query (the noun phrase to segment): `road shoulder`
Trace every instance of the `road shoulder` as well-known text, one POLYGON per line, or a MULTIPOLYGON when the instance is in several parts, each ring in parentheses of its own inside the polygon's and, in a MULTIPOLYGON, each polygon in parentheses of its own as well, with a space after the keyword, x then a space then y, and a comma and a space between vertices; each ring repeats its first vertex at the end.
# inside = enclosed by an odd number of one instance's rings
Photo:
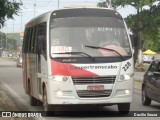
POLYGON ((138 91, 136 90, 141 91, 142 81, 140 80, 135 80, 134 83, 134 90, 135 90, 138 91))
POLYGON ((0 81, 0 112, 1 110, 0 115, 0 120, 34 120, 34 118, 30 118, 14 117, 2 117, 2 112, 15 112, 22 111, 18 108, 20 107, 16 105, 18 104, 14 102, 18 100, 18 97, 13 97, 12 92, 11 94, 10 90, 8 90, 4 83, 5 82, 0 81))

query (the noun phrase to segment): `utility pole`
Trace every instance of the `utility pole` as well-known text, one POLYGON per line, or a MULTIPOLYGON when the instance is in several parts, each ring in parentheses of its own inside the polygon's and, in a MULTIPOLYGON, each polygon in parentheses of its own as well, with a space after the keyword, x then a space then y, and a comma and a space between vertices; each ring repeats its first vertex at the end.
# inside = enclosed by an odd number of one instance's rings
POLYGON ((35 18, 36 6, 36 0, 35 0, 34 7, 34 16, 35 18))
POLYGON ((109 0, 109 5, 108 6, 111 10, 112 6, 112 2, 113 1, 109 0))

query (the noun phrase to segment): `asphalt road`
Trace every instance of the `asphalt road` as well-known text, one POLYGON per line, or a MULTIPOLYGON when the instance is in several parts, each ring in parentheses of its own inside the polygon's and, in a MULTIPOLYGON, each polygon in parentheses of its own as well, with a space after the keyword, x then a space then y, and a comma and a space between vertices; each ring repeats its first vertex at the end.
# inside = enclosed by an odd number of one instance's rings
MULTIPOLYGON (((115 119, 113 120, 120 119, 124 119, 128 120, 133 119, 145 119, 143 120, 149 119, 147 120, 153 119, 152 117, 135 117, 138 115, 144 116, 147 112, 143 112, 147 110, 149 114, 153 112, 155 115, 156 113, 160 114, 160 104, 153 101, 151 105, 152 106, 143 106, 141 103, 141 99, 140 95, 141 95, 140 91, 135 91, 134 94, 134 100, 132 104, 131 105, 131 111, 127 117, 120 117, 118 114, 117 110, 117 106, 107 106, 103 108, 94 108, 96 107, 90 108, 91 107, 80 108, 76 107, 71 109, 76 110, 74 111, 78 110, 78 112, 61 112, 57 112, 56 116, 47 117, 41 118, 38 119, 43 120, 65 120, 63 119, 72 120, 83 120, 81 119, 90 120, 103 120, 110 119, 108 120, 115 119), (99 110, 100 109, 101 111, 99 112, 95 112, 99 110), (111 114, 112 116, 112 117, 110 116, 111 114), (86 111, 83 110, 85 109, 86 111)), ((16 65, 15 61, 10 61, 4 60, 0 58, 0 83, 3 84, 4 90, 5 88, 8 93, 8 95, 9 97, 17 108, 21 111, 43 111, 43 107, 39 106, 35 106, 33 107, 29 105, 29 101, 28 97, 24 92, 22 81, 22 77, 21 68, 17 68, 16 65)), ((155 117, 153 118, 155 119, 159 119, 159 117, 155 117)))
POLYGON ((139 80, 142 81, 143 79, 144 72, 135 72, 134 74, 135 80, 139 80))

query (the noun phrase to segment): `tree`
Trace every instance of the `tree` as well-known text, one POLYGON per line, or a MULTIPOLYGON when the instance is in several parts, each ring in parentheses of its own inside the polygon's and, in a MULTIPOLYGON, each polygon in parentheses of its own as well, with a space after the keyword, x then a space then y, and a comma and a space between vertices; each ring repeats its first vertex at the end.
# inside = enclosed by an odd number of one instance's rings
POLYGON ((99 7, 103 7, 108 8, 109 6, 109 0, 104 1, 100 0, 103 2, 99 2, 98 5, 99 7))
MULTIPOLYGON (((139 34, 140 32, 141 45, 140 49, 141 48, 145 50, 147 49, 151 49, 155 51, 159 51, 160 49, 158 45, 158 43, 160 43, 159 39, 160 33, 160 6, 158 5, 154 5, 153 4, 152 9, 146 9, 140 12, 139 15, 140 16, 139 19, 139 28, 141 28, 139 34)), ((127 23, 130 28, 134 29, 134 22, 136 15, 130 15, 126 18, 125 19, 127 23)))
POLYGON ((6 22, 6 18, 9 19, 13 19, 13 15, 16 14, 14 15, 18 15, 18 10, 20 9, 20 5, 22 5, 22 3, 23 2, 19 3, 14 0, 0 0, 0 29, 3 25, 4 27, 5 20, 6 22))
MULTIPOLYGON (((140 42, 141 44, 140 37, 140 33, 144 30, 146 30, 148 33, 147 29, 149 30, 148 24, 149 25, 153 27, 153 23, 155 27, 156 24, 157 26, 157 22, 155 22, 154 23, 152 17, 156 21, 154 17, 156 16, 153 14, 158 14, 160 13, 157 8, 157 7, 154 3, 160 0, 112 0, 112 7, 116 8, 119 7, 131 6, 134 7, 137 12, 135 15, 129 15, 126 19, 127 22, 129 27, 131 28, 133 32, 135 37, 134 38, 135 42, 137 46, 135 46, 135 63, 138 57, 137 54, 138 56, 138 50, 139 50, 141 46, 139 45, 141 45, 140 42), (145 10, 144 8, 145 6, 149 6, 148 10, 145 10)), ((106 7, 102 5, 105 3, 102 4, 99 3, 98 6, 102 7, 106 7)), ((110 0, 106 0, 105 2, 107 3, 105 4, 110 4, 109 3, 110 0)), ((156 28, 157 30, 157 27, 156 28)))
POLYGON ((0 48, 5 48, 5 37, 6 37, 4 33, 0 32, 0 48))

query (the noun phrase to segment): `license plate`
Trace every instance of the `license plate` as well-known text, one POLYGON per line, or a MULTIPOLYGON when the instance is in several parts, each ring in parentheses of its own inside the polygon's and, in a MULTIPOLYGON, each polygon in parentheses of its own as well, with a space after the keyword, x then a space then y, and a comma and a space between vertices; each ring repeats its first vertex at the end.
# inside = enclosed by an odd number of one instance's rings
POLYGON ((87 90, 90 91, 103 91, 104 89, 104 85, 95 85, 93 86, 87 86, 87 90))

